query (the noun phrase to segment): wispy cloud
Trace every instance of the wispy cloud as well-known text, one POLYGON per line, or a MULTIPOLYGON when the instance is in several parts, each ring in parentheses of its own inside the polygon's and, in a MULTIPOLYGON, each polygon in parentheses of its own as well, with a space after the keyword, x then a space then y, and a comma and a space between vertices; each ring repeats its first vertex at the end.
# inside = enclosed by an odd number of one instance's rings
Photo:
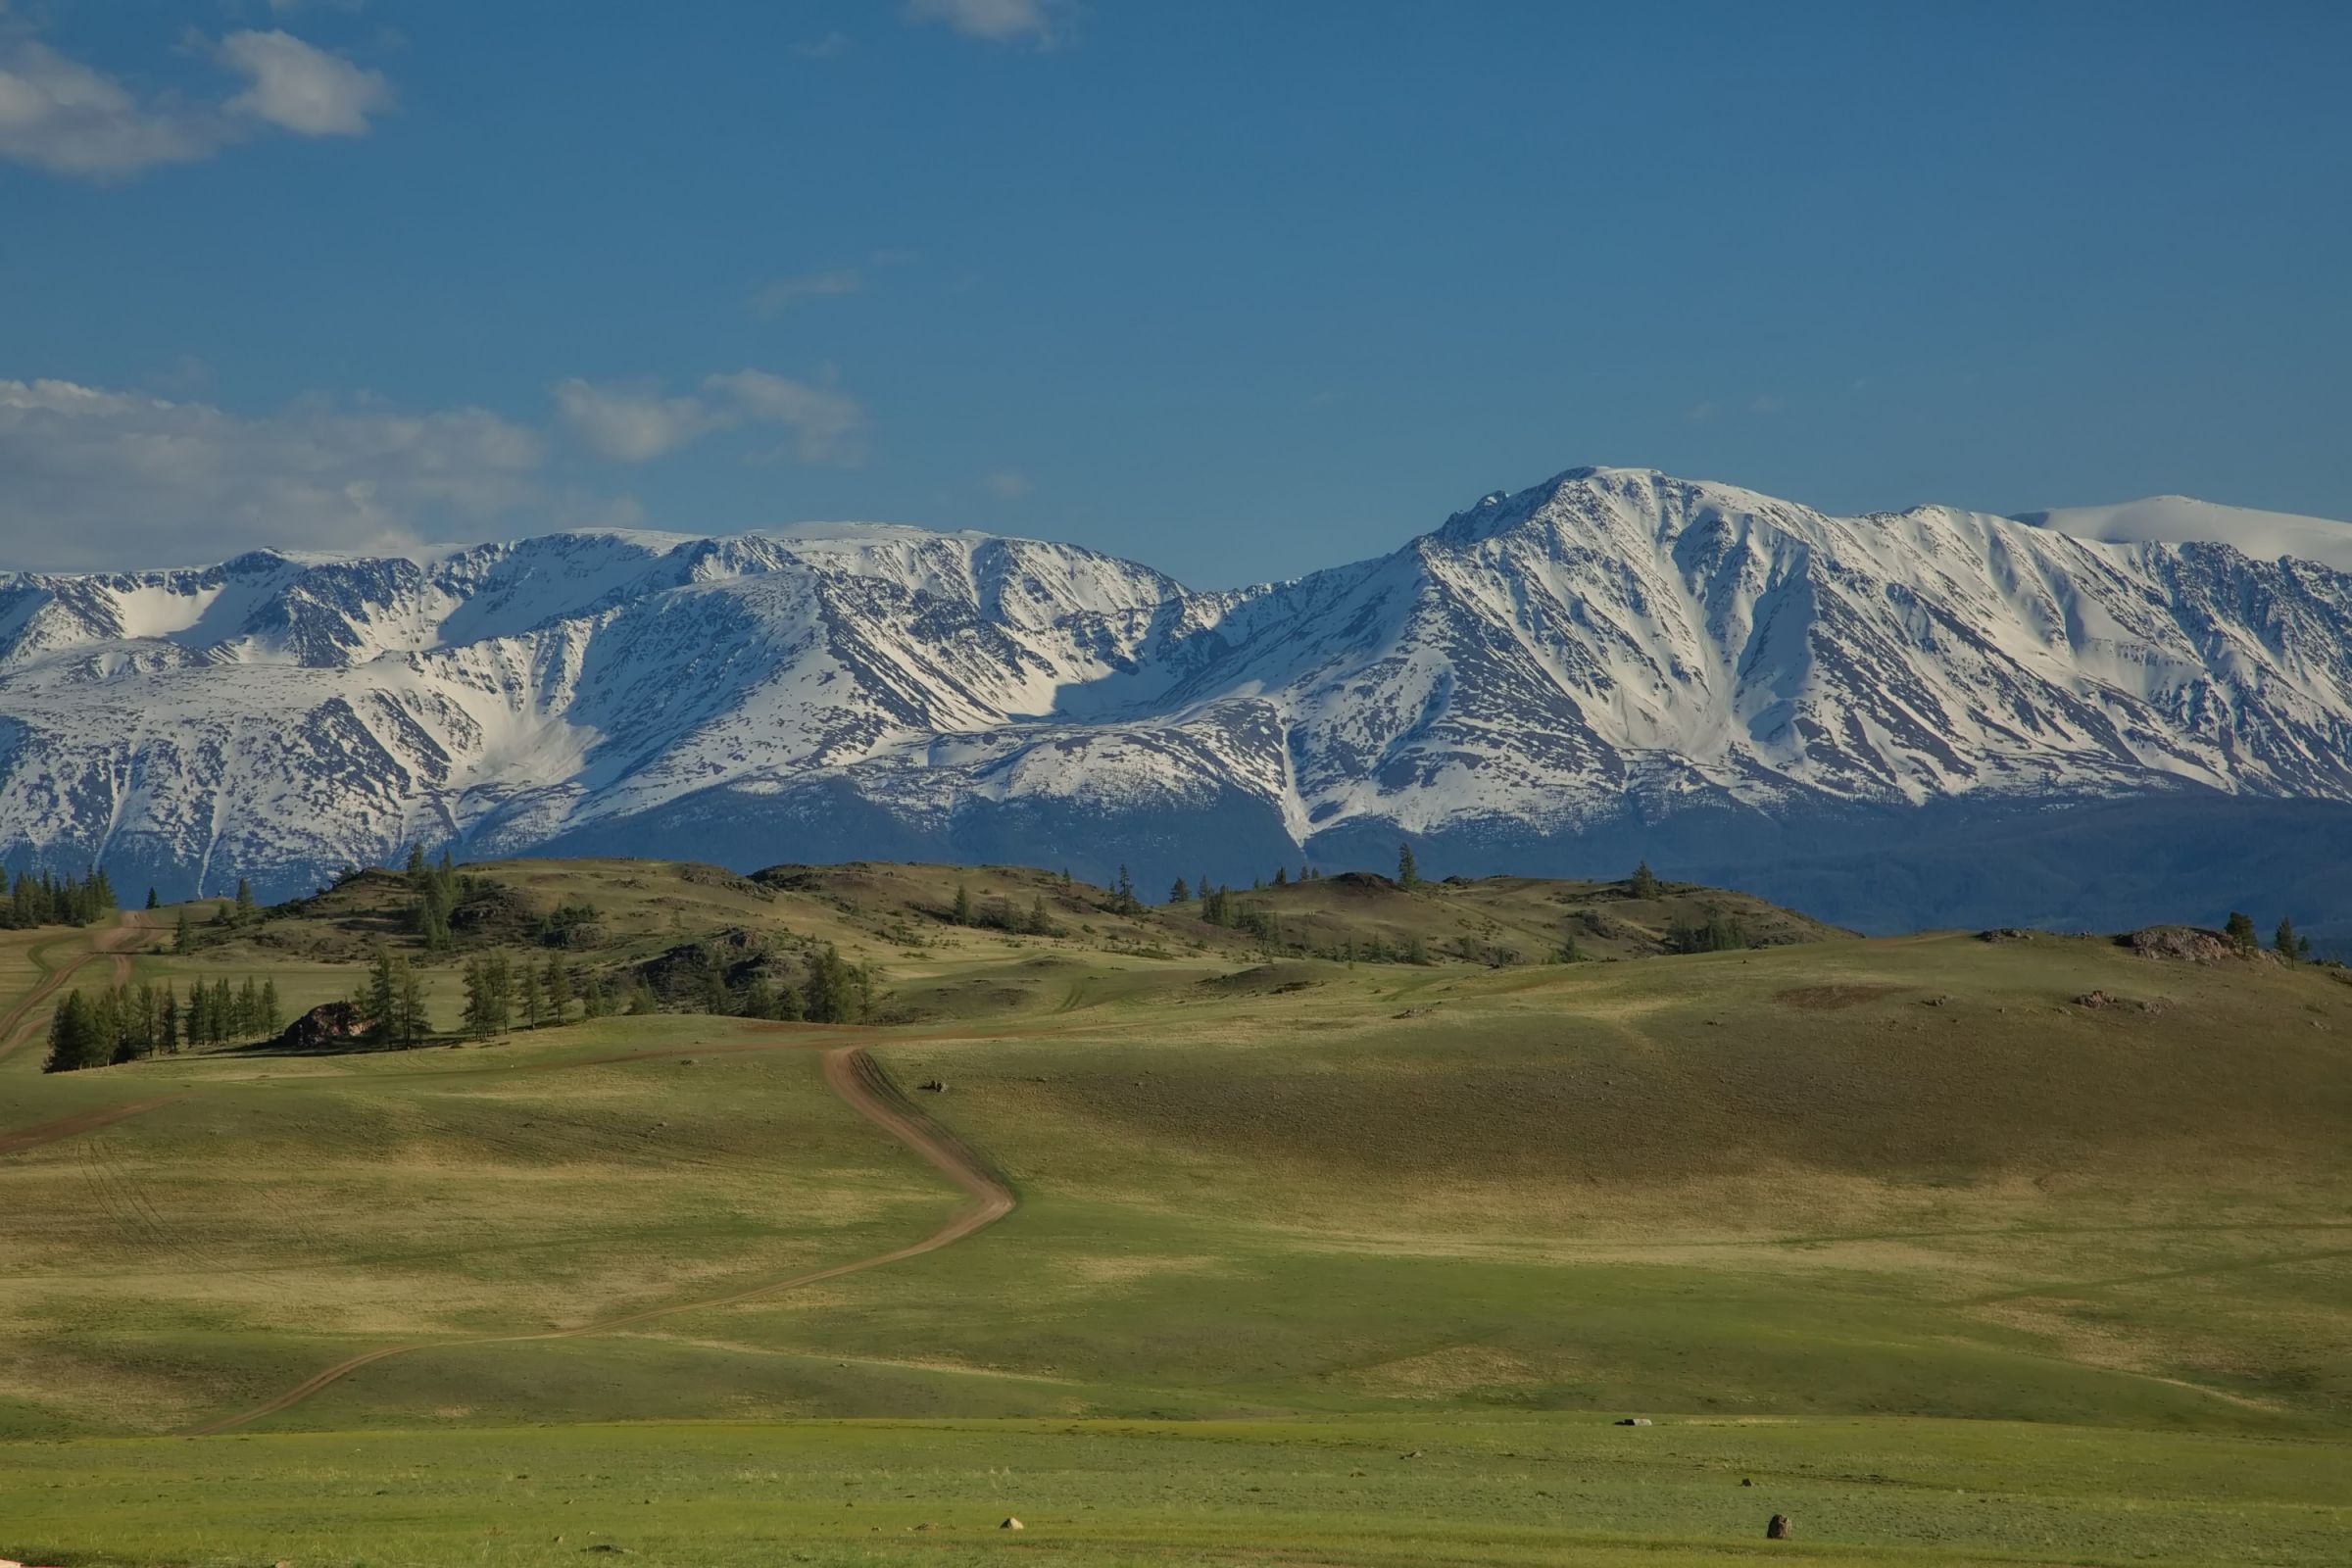
POLYGON ((159 166, 202 161, 267 127, 314 137, 365 135, 372 117, 391 106, 393 94, 384 76, 278 30, 232 32, 211 48, 211 59, 246 81, 245 89, 218 104, 191 102, 169 92, 142 99, 122 82, 34 39, 22 39, 0 56, 0 158, 67 177, 120 179, 159 166))
POLYGON ((1034 490, 1033 481, 1024 473, 1011 469, 1004 469, 987 474, 981 481, 982 487, 993 495, 1005 500, 1017 500, 1029 496, 1034 490))
POLYGON ((0 380, 0 536, 10 541, 10 567, 191 564, 265 545, 334 549, 399 549, 425 539, 479 533, 498 519, 537 510, 545 500, 537 480, 546 446, 536 432, 481 408, 406 412, 369 400, 305 399, 276 413, 243 416, 213 405, 58 380, 0 380))
POLYGON ((236 32, 221 40, 218 52, 222 63, 249 77, 252 85, 224 105, 229 114, 246 116, 304 136, 356 136, 369 130, 369 117, 389 109, 393 97, 388 83, 381 74, 308 44, 281 30, 236 32))
POLYGON ((666 396, 652 382, 597 383, 570 377, 553 388, 559 416, 573 434, 599 454, 622 462, 645 462, 677 450, 713 432, 751 426, 782 428, 790 433, 786 443, 754 452, 753 460, 850 465, 861 462, 868 419, 855 398, 832 388, 750 368, 707 377, 696 395, 666 396))
POLYGON ((906 0, 906 13, 910 20, 943 24, 966 35, 1001 42, 1026 41, 1047 46, 1064 41, 1075 7, 1069 0, 906 0))
POLYGON ((663 397, 654 382, 597 383, 567 377, 553 388, 559 416, 576 436, 601 455, 624 462, 643 462, 665 455, 722 426, 712 410, 698 397, 663 397))
POLYGON ((855 41, 845 32, 833 29, 819 37, 804 41, 796 46, 795 52, 805 58, 819 60, 834 60, 848 53, 855 41))
POLYGON ((757 290, 748 302, 752 311, 762 318, 772 318, 808 300, 858 292, 865 286, 862 274, 854 269, 838 269, 824 271, 776 278, 757 290))

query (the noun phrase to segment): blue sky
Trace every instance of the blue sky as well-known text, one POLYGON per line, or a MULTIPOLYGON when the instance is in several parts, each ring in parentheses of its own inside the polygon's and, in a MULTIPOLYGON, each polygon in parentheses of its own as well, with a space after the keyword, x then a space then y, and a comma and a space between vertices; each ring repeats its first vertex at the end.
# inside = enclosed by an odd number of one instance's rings
POLYGON ((2352 8, 2337 4, 1636 5, 977 0, 687 4, 0 0, 0 546, 5 565, 164 564, 269 543, 347 548, 622 520, 698 532, 853 516, 1063 537, 1152 563, 1205 587, 1284 575, 1388 549, 1478 496, 1586 463, 1651 465, 1846 511, 1938 501, 2007 512, 2176 491, 2241 505, 2352 518, 2352 8))

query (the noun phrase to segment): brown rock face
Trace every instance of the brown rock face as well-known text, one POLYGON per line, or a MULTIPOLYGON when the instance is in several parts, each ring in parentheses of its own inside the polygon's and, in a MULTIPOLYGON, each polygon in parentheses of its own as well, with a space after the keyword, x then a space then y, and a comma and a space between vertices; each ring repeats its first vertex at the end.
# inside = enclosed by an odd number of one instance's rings
POLYGON ((329 1049, 357 1038, 363 1025, 357 1007, 350 1001, 337 1001, 319 1004, 292 1021, 274 1042, 275 1048, 285 1051, 317 1051, 329 1049))

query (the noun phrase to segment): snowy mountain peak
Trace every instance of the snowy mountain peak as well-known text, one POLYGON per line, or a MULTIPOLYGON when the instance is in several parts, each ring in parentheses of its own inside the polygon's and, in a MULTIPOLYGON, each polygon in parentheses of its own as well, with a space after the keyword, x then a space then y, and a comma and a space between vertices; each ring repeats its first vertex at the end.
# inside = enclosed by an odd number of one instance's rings
POLYGON ((1154 569, 1065 544, 887 524, 826 523, 716 536, 594 529, 385 560, 255 553, 213 567, 114 574, 0 574, 0 842, 13 863, 107 861, 171 885, 293 887, 332 865, 449 839, 475 853, 590 846, 753 860, 932 852, 1089 865, 1250 852, 1266 861, 1398 834, 1566 847, 1728 813, 1784 824, 1838 813, 2173 797, 2352 801, 2352 579, 2324 566, 2161 542, 2085 542, 2064 528, 1933 506, 1844 519, 1739 487, 1638 468, 1577 467, 1517 493, 1494 492, 1391 555, 1236 593, 1196 594, 1154 569))

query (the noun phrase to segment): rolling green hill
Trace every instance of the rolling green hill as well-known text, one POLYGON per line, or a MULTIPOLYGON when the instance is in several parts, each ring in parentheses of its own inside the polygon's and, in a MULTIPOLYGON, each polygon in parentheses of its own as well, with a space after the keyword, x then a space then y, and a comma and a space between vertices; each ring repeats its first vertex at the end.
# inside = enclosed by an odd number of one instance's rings
POLYGON ((1026 870, 880 865, 782 868, 751 878, 658 862, 518 862, 469 868, 446 953, 422 948, 409 880, 374 872, 239 925, 196 908, 183 955, 170 908, 101 931, 0 933, 0 983, 28 999, 0 1057, 0 1553, 48 1561, 567 1561, 600 1543, 681 1563, 991 1552, 1007 1512, 1072 1561, 1701 1561, 1746 1549, 1776 1509, 1801 1522, 1783 1555, 1942 1561, 2333 1561, 2352 1504, 2352 989, 2331 966, 2154 956, 2098 936, 1852 938, 1723 892, 1504 880, 1409 888, 1336 876, 1237 895, 1265 915, 1251 930, 1026 870), (352 994, 376 942, 413 958, 447 1030, 465 962, 494 951, 652 989, 715 965, 734 1000, 758 977, 797 986, 828 946, 871 975, 869 1022, 714 1016, 681 981, 665 1010, 394 1050, 277 1054, 247 1044, 43 1076, 36 1030, 56 995, 123 967, 150 983, 269 975, 292 1007, 352 994), (1662 953, 1735 921, 1750 948, 1662 953), (859 1106, 842 1077, 872 1061, 878 1097, 859 1106), (979 1212, 1000 1180, 1018 1206, 979 1212))

